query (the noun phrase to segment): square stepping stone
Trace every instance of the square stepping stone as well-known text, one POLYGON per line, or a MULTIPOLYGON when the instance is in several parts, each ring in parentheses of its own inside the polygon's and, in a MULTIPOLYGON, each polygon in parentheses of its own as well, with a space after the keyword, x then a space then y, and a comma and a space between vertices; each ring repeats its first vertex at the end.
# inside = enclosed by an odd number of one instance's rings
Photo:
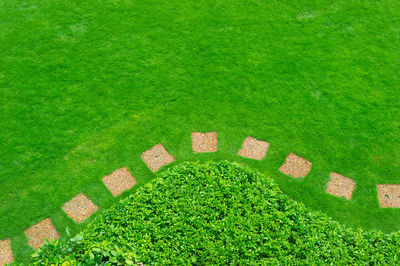
POLYGON ((265 156, 269 147, 269 143, 265 141, 256 139, 248 136, 244 141, 242 144, 241 150, 240 148, 237 154, 243 157, 258 160, 262 160, 265 156))
POLYGON ((312 165, 312 163, 305 159, 293 153, 290 153, 287 157, 284 163, 279 169, 279 171, 286 175, 296 178, 300 177, 304 178, 308 173, 311 169, 312 165))
POLYGON ((353 191, 355 187, 355 181, 349 178, 335 172, 331 172, 330 175, 330 179, 328 183, 327 189, 325 191, 330 194, 339 197, 343 197, 349 200, 351 199, 353 191))
POLYGON ((155 172, 159 170, 162 166, 169 164, 175 161, 174 157, 168 153, 161 143, 159 143, 150 149, 142 153, 141 157, 151 171, 155 172))
POLYGON ((381 208, 385 208, 389 207, 392 208, 400 208, 400 185, 396 184, 377 184, 377 189, 379 202, 381 208))
POLYGON ((45 244, 45 239, 57 239, 60 237, 54 226, 49 218, 47 218, 25 230, 25 234, 28 238, 28 244, 32 246, 35 249, 37 249, 45 244))
POLYGON ((194 153, 211 152, 216 152, 217 150, 217 132, 208 132, 204 133, 198 132, 193 132, 191 136, 192 136, 192 146, 194 153))
POLYGON ((122 168, 116 170, 112 173, 110 175, 104 176, 102 180, 105 185, 112 194, 114 197, 118 196, 124 192, 125 190, 129 190, 131 188, 136 184, 136 180, 133 176, 127 169, 126 167, 122 167, 122 168))
POLYGON ((98 208, 91 200, 87 198, 84 194, 80 193, 72 199, 70 201, 66 202, 64 206, 62 207, 66 214, 77 223, 80 223, 96 212, 98 208))
POLYGON ((11 246, 10 239, 6 239, 4 240, 0 240, 0 265, 8 264, 13 262, 14 259, 11 246))

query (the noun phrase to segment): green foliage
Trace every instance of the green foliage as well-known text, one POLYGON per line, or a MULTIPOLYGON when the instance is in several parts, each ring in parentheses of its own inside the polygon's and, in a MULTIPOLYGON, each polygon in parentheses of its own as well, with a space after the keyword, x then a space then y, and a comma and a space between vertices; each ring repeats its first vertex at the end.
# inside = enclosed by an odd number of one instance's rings
MULTIPOLYGON (((50 243, 46 238, 46 244, 39 248, 38 252, 31 255, 34 260, 35 264, 51 265, 56 264, 56 265, 65 263, 69 263, 72 265, 77 263, 71 254, 77 253, 77 247, 81 244, 82 236, 77 234, 76 236, 68 239, 67 238, 63 238, 55 240, 50 240, 50 243)), ((70 231, 68 227, 66 229, 66 235, 70 238, 70 231)))
MULTIPOLYGON (((133 265, 133 257, 131 252, 125 252, 106 241, 100 243, 96 243, 87 250, 82 250, 82 236, 78 234, 74 237, 69 239, 65 238, 49 241, 46 240, 46 244, 33 254, 32 253, 33 265, 85 265, 89 264, 94 265, 108 264, 119 265, 133 265), (77 254, 81 254, 79 257, 79 261, 77 261, 77 254)), ((67 235, 69 235, 68 229, 67 227, 67 235)))
POLYGON ((153 181, 139 189, 136 193, 121 201, 91 223, 82 233, 83 238, 78 241, 69 241, 69 248, 74 252, 62 252, 59 256, 48 251, 58 252, 58 248, 50 249, 48 245, 34 256, 34 260, 38 263, 46 262, 46 255, 64 262, 64 258, 84 264, 92 263, 99 264, 109 263, 114 264, 141 263, 148 264, 251 264, 255 263, 308 264, 330 263, 345 264, 383 263, 394 264, 399 261, 400 252, 398 248, 400 244, 400 237, 398 233, 386 234, 376 231, 365 232, 361 230, 354 231, 339 224, 323 214, 309 210, 283 193, 270 179, 246 167, 225 161, 218 163, 184 163, 172 168, 161 174, 153 181))

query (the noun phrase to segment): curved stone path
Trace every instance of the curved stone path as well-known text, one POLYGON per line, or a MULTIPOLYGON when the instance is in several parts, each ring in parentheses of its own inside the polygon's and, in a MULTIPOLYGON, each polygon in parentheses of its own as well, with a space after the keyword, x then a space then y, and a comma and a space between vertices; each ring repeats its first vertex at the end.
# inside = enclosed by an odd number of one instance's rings
MULTIPOLYGON (((62 206, 63 211, 73 220, 77 223, 81 223, 97 211, 97 205, 90 200, 86 195, 80 193, 62 206)), ((60 237, 50 218, 46 218, 25 230, 25 234, 28 240, 28 244, 36 250, 44 244, 46 239, 56 239, 60 237)), ((125 191, 130 189, 136 184, 136 180, 126 167, 123 167, 102 178, 103 183, 113 196, 116 197, 120 195, 125 191)), ((152 172, 156 172, 162 167, 174 162, 176 160, 160 143, 142 153, 141 157, 144 162, 152 172)), ((344 198, 350 200, 356 184, 354 180, 335 172, 331 172, 329 181, 325 191, 331 195, 344 198)), ((293 178, 305 178, 307 174, 311 171, 312 163, 296 154, 290 153, 285 160, 279 170, 282 173, 293 178)), ((264 160, 270 145, 267 141, 261 140, 248 136, 244 140, 237 154, 242 157, 257 160, 264 160)), ((192 140, 192 148, 194 153, 216 152, 218 148, 218 141, 217 132, 194 132, 191 134, 192 140)), ((396 208, 400 208, 400 185, 386 184, 377 184, 377 191, 380 207, 383 208, 389 207, 396 208)), ((14 259, 10 240, 9 238, 4 240, 0 240, 0 265, 12 263, 14 259)))

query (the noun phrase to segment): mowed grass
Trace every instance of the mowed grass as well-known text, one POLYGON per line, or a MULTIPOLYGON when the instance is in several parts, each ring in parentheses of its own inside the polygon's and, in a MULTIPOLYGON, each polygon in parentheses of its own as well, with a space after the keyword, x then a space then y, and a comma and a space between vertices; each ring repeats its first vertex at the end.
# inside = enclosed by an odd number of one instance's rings
POLYGON ((354 228, 377 229, 387 232, 399 230, 400 209, 379 209, 376 192, 376 183, 400 183, 400 110, 399 106, 400 64, 400 2, 396 1, 271 1, 60 1, 22 1, 0 0, 0 239, 11 238, 14 255, 19 262, 26 262, 33 250, 27 244, 23 230, 49 216, 61 235, 65 236, 65 227, 69 226, 75 234, 88 222, 77 225, 62 212, 61 205, 82 191, 100 207, 97 214, 154 177, 141 160, 141 153, 161 141, 178 162, 197 160, 203 161, 227 159, 246 163, 275 180, 284 192, 313 209, 323 211, 338 221, 354 228), (122 166, 127 166, 139 182, 135 188, 117 198, 112 197, 100 180, 103 176, 122 166), (324 192, 330 171, 335 171, 356 180, 356 187, 351 201, 331 196, 324 192), (278 168, 291 151, 313 162, 312 170, 304 180, 296 180, 279 173, 278 168), (246 135, 269 141, 272 145, 263 161, 248 160, 235 155, 246 135), (192 154, 190 135, 191 131, 218 131, 219 151, 212 154, 192 154))

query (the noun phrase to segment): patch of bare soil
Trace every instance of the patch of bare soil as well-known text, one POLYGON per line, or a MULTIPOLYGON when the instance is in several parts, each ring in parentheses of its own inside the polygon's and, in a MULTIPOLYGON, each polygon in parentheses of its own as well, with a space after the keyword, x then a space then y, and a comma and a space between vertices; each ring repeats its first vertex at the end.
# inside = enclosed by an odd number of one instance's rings
POLYGON ((136 184, 136 180, 133 176, 127 169, 128 168, 124 167, 116 170, 112 173, 110 175, 104 176, 102 180, 105 185, 112 194, 114 197, 118 196, 126 190, 130 189, 131 188, 136 184))
POLYGON ((238 154, 239 155, 246 158, 249 158, 257 160, 262 160, 265 156, 269 147, 269 143, 265 141, 256 139, 248 136, 244 141, 242 145, 241 149, 239 149, 238 154))
POLYGON ((28 238, 28 244, 32 246, 34 249, 38 249, 40 247, 45 244, 45 239, 57 239, 60 237, 54 226, 49 218, 47 218, 25 230, 25 234, 28 238))
POLYGON ((312 163, 305 159, 293 153, 290 153, 287 157, 284 163, 279 169, 279 171, 286 175, 288 175, 294 178, 302 177, 303 178, 306 176, 311 169, 312 165, 312 163))
POLYGON ((151 148, 151 149, 144 152, 143 152, 141 156, 143 160, 149 168, 151 171, 155 172, 159 170, 162 166, 169 164, 175 161, 174 157, 168 153, 161 143, 159 143, 151 148))
POLYGON ((332 195, 339 197, 343 197, 349 200, 351 199, 353 191, 355 187, 355 181, 349 178, 335 172, 331 172, 330 175, 330 179, 328 183, 328 185, 326 189, 326 192, 332 195))
POLYGON ((72 199, 70 201, 66 202, 64 206, 62 207, 66 214, 77 223, 80 223, 86 219, 95 212, 97 211, 98 207, 88 198, 84 195, 85 194, 80 193, 72 199))
POLYGON ((0 240, 0 265, 8 264, 12 262, 13 262, 14 259, 11 247, 10 239, 6 239, 4 240, 0 240))
POLYGON ((211 152, 216 152, 217 150, 217 142, 218 144, 217 137, 217 132, 208 132, 204 133, 198 132, 193 132, 192 135, 192 146, 194 153, 211 152))
POLYGON ((400 208, 400 185, 396 184, 377 184, 377 189, 379 202, 381 208, 385 208, 389 207, 392 208, 400 208))

